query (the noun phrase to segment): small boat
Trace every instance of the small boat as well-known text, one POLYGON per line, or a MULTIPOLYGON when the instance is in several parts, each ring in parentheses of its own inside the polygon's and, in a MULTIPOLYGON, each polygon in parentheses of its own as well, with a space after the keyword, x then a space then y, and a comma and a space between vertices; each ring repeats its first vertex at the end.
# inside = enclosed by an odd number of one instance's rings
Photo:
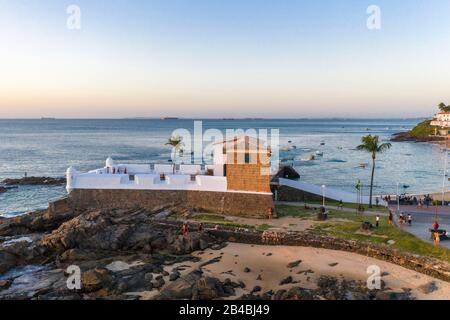
POLYGON ((368 164, 362 163, 358 165, 360 166, 359 167, 364 169, 368 166, 366 165, 368 164))
POLYGON ((315 156, 313 154, 309 154, 311 155, 308 155, 304 157, 303 157, 299 160, 303 161, 308 162, 306 161, 311 161, 315 160, 315 156))
POLYGON ((321 151, 317 151, 316 150, 315 155, 318 156, 322 157, 323 156, 323 152, 321 151))
POLYGON ((288 143, 292 143, 291 139, 290 141, 289 139, 288 143))
POLYGON ((320 144, 322 146, 326 145, 324 144, 326 143, 322 141, 320 144))

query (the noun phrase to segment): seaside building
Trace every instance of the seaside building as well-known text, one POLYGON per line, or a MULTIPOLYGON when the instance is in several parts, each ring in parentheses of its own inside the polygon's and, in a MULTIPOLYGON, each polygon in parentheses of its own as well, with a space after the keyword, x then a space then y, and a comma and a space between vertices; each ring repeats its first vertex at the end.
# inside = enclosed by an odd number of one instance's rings
POLYGON ((143 208, 152 209, 167 205, 177 205, 201 211, 243 216, 258 217, 262 218, 266 216, 269 208, 273 208, 273 198, 270 189, 270 150, 263 141, 246 136, 241 136, 213 144, 213 163, 208 165, 177 164, 116 164, 111 157, 107 159, 104 167, 80 174, 71 166, 67 171, 67 189, 72 206, 80 209, 103 208, 127 209, 134 208, 143 208))
POLYGON ((435 135, 446 136, 450 135, 450 112, 443 112, 436 114, 432 121, 431 121, 430 125, 435 127, 435 135))

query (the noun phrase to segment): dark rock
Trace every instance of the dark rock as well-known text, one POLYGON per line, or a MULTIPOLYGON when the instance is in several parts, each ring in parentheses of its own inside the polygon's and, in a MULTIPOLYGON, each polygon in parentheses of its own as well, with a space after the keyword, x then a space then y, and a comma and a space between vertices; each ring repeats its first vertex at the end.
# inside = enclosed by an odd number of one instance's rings
POLYGON ((273 295, 273 300, 284 300, 286 296, 286 293, 287 291, 283 289, 279 290, 273 295))
POLYGON ((392 292, 382 291, 378 291, 375 296, 375 299, 378 300, 410 300, 411 298, 409 293, 401 292, 392 292))
POLYGON ((162 276, 158 276, 154 279, 156 280, 151 281, 152 287, 155 288, 160 288, 165 285, 165 281, 162 276))
POLYGON ((440 288, 436 285, 438 284, 434 281, 431 281, 427 283, 418 287, 419 290, 426 294, 428 294, 438 290, 440 288))
POLYGON ((6 179, 2 181, 2 184, 9 186, 12 185, 65 185, 66 183, 66 179, 64 178, 41 177, 40 177, 22 177, 24 178, 12 179, 6 179))
POLYGON ((256 279, 257 280, 262 280, 262 278, 261 274, 259 274, 256 279))
POLYGON ((151 273, 146 273, 145 276, 144 275, 146 281, 149 281, 153 280, 153 274, 151 273))
POLYGON ((293 282, 293 280, 292 276, 289 276, 284 279, 280 281, 280 285, 282 285, 289 284, 293 282))
POLYGON ((177 271, 172 272, 169 276, 169 280, 171 281, 174 281, 178 279, 180 277, 180 273, 177 271))
POLYGON ((185 275, 180 277, 176 280, 168 284, 160 293, 158 299, 166 300, 183 299, 191 299, 193 294, 193 288, 196 283, 202 276, 202 272, 199 270, 195 270, 185 275))
POLYGON ((200 263, 200 268, 204 267, 208 265, 220 262, 222 258, 223 257, 219 256, 217 257, 216 257, 205 262, 201 264, 200 263))
POLYGON ((287 264, 287 268, 294 268, 298 266, 299 266, 300 263, 302 263, 302 260, 296 260, 298 261, 294 261, 287 264))
POLYGON ((99 290, 103 288, 110 288, 113 282, 113 277, 107 269, 99 268, 95 268, 97 269, 90 270, 82 273, 82 287, 83 291, 87 292, 91 292, 99 290))
POLYGON ((340 263, 330 263, 329 265, 330 267, 334 267, 338 265, 340 263))
POLYGON ((297 287, 291 289, 286 293, 285 300, 315 300, 314 290, 302 288, 301 287, 297 287))
POLYGON ((210 277, 199 279, 194 286, 192 300, 212 300, 224 295, 224 292, 219 281, 217 279, 210 277))
POLYGON ((263 289, 259 286, 255 286, 252 290, 251 292, 252 294, 258 292, 259 292, 263 289))
POLYGON ((247 273, 251 272, 251 269, 247 267, 245 267, 243 271, 245 272, 243 273, 247 273))
POLYGON ((12 284, 12 280, 6 279, 8 280, 0 280, 0 291, 3 290, 8 289, 11 285, 12 284))

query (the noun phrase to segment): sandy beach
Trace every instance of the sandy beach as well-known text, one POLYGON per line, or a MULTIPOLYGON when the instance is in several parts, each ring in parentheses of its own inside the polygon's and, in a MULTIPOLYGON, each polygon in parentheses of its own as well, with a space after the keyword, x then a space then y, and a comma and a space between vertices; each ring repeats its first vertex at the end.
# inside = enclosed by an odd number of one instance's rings
MULTIPOLYGON (((195 263, 191 262, 179 264, 187 267, 181 274, 186 274, 193 268, 201 268, 205 275, 215 277, 223 281, 228 277, 233 281, 243 281, 247 287, 239 290, 234 298, 249 292, 256 286, 260 286, 263 292, 271 290, 288 289, 294 286, 299 286, 314 289, 317 280, 320 276, 325 275, 348 280, 358 280, 366 282, 368 277, 367 268, 374 265, 379 266, 386 287, 398 292, 410 288, 412 297, 419 299, 450 299, 450 284, 390 263, 352 253, 307 247, 265 246, 231 243, 224 248, 216 251, 211 249, 193 253, 202 260, 195 263), (422 287, 433 281, 437 288, 434 292, 428 293, 422 287), (293 277, 293 283, 280 286, 280 281, 289 276, 293 277), (203 263, 217 257, 221 257, 219 262, 200 267, 203 263), (298 266, 288 268, 288 263, 299 262, 298 266)), ((155 296, 156 292, 148 292, 147 299, 155 296)), ((167 267, 167 271, 174 267, 167 267)))

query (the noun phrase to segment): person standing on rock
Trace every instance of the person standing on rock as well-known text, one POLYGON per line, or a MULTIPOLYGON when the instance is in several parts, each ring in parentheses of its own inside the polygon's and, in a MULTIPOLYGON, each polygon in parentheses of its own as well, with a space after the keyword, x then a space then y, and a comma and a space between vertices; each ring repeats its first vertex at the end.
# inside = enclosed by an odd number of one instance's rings
POLYGON ((273 208, 271 207, 269 207, 268 212, 268 218, 270 221, 273 217, 273 208))
POLYGON ((187 235, 188 237, 189 232, 189 228, 187 222, 186 222, 184 223, 183 223, 181 231, 182 231, 182 235, 186 237, 187 235))

